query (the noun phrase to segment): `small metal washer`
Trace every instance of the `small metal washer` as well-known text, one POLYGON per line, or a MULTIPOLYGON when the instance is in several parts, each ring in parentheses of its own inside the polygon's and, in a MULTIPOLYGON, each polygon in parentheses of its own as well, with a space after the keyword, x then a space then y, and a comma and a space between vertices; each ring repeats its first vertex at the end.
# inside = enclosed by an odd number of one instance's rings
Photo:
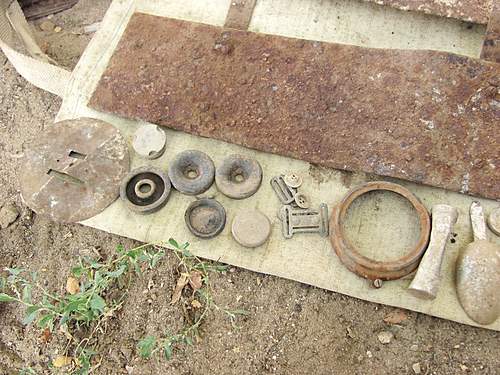
POLYGON ((204 198, 192 202, 188 207, 185 213, 185 221, 188 228, 195 236, 202 238, 211 238, 216 236, 224 229, 226 221, 226 213, 224 207, 217 201, 214 199, 204 198))
POLYGON ((147 214, 157 211, 165 205, 168 199, 171 189, 171 184, 167 175, 162 171, 153 167, 140 167, 130 172, 122 181, 120 188, 120 197, 125 203, 130 210, 142 214, 147 214), (143 186, 148 186, 150 189, 142 190, 143 186))
POLYGON ((284 181, 287 186, 293 188, 299 188, 302 184, 302 178, 296 174, 295 173, 291 173, 284 176, 284 181))
POLYGON ((271 231, 271 224, 267 216, 256 210, 252 210, 248 211, 244 210, 238 213, 233 220, 231 229, 232 235, 236 242, 245 247, 252 248, 260 246, 266 242, 270 235, 271 231))
POLYGON ((228 197, 235 199, 243 199, 252 196, 260 187, 262 179, 262 169, 260 165, 256 160, 240 155, 234 154, 225 158, 221 164, 217 167, 215 179, 218 190, 228 197))
POLYGON ((492 211, 488 217, 488 225, 492 232, 496 234, 498 236, 500 236, 500 207, 497 207, 492 211))
POLYGON ((160 157, 164 153, 166 146, 166 132, 157 125, 147 124, 139 127, 134 134, 132 145, 137 154, 148 159, 155 159, 160 157))
POLYGON ((178 154, 173 161, 169 169, 168 174, 173 186, 182 193, 189 195, 196 195, 204 192, 213 184, 215 172, 215 167, 211 158, 203 152, 195 150, 187 150, 178 154))

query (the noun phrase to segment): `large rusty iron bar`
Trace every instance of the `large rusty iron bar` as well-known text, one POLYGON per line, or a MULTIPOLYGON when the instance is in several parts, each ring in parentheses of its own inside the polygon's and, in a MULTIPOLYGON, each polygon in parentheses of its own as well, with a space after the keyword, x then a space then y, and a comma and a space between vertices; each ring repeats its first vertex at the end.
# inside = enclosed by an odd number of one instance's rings
POLYGON ((442 52, 426 51, 370 49, 347 45, 302 40, 235 30, 136 13, 131 19, 90 101, 93 108, 131 118, 140 119, 193 134, 217 139, 272 153, 284 155, 329 167, 393 177, 494 199, 500 198, 500 64, 442 52))
POLYGON ((465 21, 481 24, 487 24, 492 5, 493 0, 464 0, 458 1, 454 0, 450 1, 436 0, 363 0, 366 1, 388 6, 402 10, 416 11, 438 16, 453 18, 465 21))

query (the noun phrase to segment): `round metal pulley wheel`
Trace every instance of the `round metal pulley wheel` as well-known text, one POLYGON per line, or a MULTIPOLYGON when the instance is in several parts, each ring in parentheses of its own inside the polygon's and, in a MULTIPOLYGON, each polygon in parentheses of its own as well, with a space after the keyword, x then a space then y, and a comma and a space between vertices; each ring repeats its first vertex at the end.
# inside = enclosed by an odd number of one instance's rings
POLYGON ((330 226, 330 238, 333 248, 343 264, 352 272, 367 279, 374 280, 391 280, 398 279, 414 271, 418 266, 428 244, 431 228, 430 216, 427 210, 418 199, 418 198, 405 188, 399 185, 387 182, 380 181, 367 183, 350 191, 334 209, 331 217, 330 226), (346 237, 344 229, 344 224, 348 210, 354 200, 366 193, 374 190, 383 190, 396 193, 407 199, 416 211, 420 222, 420 226, 419 237, 415 246, 404 256, 398 259, 391 261, 377 261, 364 256, 356 249, 346 237))
POLYGON ((120 189, 120 196, 130 210, 142 214, 147 214, 157 211, 165 205, 168 199, 171 189, 171 184, 167 174, 157 168, 149 167, 140 167, 130 172, 122 181, 120 189))
POLYGON ((189 205, 185 213, 185 221, 188 228, 195 236, 202 238, 211 238, 216 236, 224 229, 226 221, 226 213, 224 207, 216 200, 207 198, 203 198, 195 201, 189 205))
POLYGON ((222 163, 217 169, 215 179, 218 190, 228 197, 235 199, 243 199, 252 196, 260 187, 262 179, 262 169, 260 165, 256 160, 240 155, 231 155, 224 159, 222 163))
POLYGON ((110 124, 96 119, 81 118, 58 122, 49 127, 26 149, 24 163, 20 173, 21 191, 23 199, 30 208, 38 214, 49 216, 53 221, 66 222, 78 222, 94 216, 102 211, 118 198, 120 182, 129 170, 130 166, 127 143, 118 130, 110 124))
POLYGON ((178 154, 173 161, 169 169, 168 174, 173 186, 180 192, 189 195, 196 195, 205 192, 213 183, 215 172, 215 167, 211 158, 203 152, 195 150, 187 150, 178 154))

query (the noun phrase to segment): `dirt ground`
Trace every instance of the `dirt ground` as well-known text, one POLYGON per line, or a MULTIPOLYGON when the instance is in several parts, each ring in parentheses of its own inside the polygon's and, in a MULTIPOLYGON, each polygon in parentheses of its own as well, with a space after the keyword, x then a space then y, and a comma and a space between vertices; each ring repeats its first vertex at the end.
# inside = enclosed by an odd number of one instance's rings
MULTIPOLYGON (((144 360, 139 358, 136 348, 137 341, 145 335, 177 330, 183 323, 182 308, 168 304, 175 282, 174 274, 175 258, 169 254, 159 267, 135 282, 121 311, 104 328, 100 345, 101 363, 95 374, 258 374, 262 373, 295 374, 414 374, 418 362, 422 374, 500 374, 500 342, 498 333, 455 323, 408 311, 408 319, 397 325, 387 325, 383 319, 396 309, 363 301, 282 279, 233 268, 227 273, 214 276, 214 297, 218 305, 234 309, 247 309, 251 314, 238 320, 238 329, 233 328, 225 314, 213 312, 202 326, 202 341, 176 353, 170 361, 159 359, 144 360), (382 344, 377 337, 381 331, 390 331, 395 335, 389 344, 382 344)), ((18 75, 5 57, 1 54, 0 108, 0 205, 13 201, 21 212, 19 219, 9 227, 0 231, 0 267, 21 267, 39 271, 44 284, 52 291, 63 292, 66 279, 78 256, 94 248, 106 256, 112 255, 118 243, 130 247, 138 244, 133 241, 79 225, 66 225, 54 223, 31 212, 20 200, 17 171, 21 168, 21 157, 30 140, 52 122, 61 103, 58 98, 31 85, 18 75)), ((48 344, 41 343, 39 330, 32 326, 23 326, 24 309, 16 304, 0 304, 0 374, 17 374, 21 369, 31 367, 39 374, 51 373, 47 365, 62 349, 63 337, 57 332, 48 344)), ((74 8, 54 16, 50 21, 61 27, 62 31, 41 31, 39 26, 43 19, 34 22, 33 27, 40 42, 50 56, 69 68, 74 67, 92 34, 82 34, 83 27, 101 19, 111 0, 82 0, 74 8)))

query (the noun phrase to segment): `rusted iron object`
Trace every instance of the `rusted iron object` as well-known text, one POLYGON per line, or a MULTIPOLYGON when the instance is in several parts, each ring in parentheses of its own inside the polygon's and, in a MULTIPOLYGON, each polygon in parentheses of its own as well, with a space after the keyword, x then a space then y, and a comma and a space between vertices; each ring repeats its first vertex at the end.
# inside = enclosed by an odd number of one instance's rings
POLYGON ((491 61, 495 62, 500 63, 500 0, 493 0, 493 6, 489 20, 485 36, 481 53, 481 58, 491 61))
POLYGON ((414 271, 418 266, 428 244, 431 227, 429 214, 427 210, 418 199, 418 198, 405 188, 400 185, 387 182, 379 181, 364 184, 351 190, 334 209, 330 221, 330 239, 334 250, 344 265, 352 272, 367 279, 374 280, 391 280, 398 279, 414 271), (413 249, 399 259, 391 261, 377 261, 364 256, 353 246, 345 235, 344 226, 345 219, 350 206, 359 197, 364 194, 376 190, 383 190, 396 193, 407 199, 415 209, 420 221, 419 239, 413 249))
POLYGON ((500 133, 497 128, 500 115, 500 64, 437 51, 387 50, 302 40, 235 30, 142 14, 134 14, 89 103, 93 108, 127 117, 140 119, 197 135, 226 141, 262 151, 284 155, 328 167, 394 177, 489 198, 500 198, 500 133))
POLYGON ((453 0, 449 1, 437 0, 363 0, 366 1, 388 6, 402 10, 418 11, 423 13, 452 18, 482 24, 488 23, 488 19, 493 0, 453 0))
POLYGON ((120 182, 129 170, 129 157, 127 143, 118 130, 110 124, 95 119, 81 118, 80 119, 63 121, 53 124, 28 147, 25 153, 24 166, 20 173, 21 194, 26 204, 38 214, 49 216, 53 221, 68 222, 75 222, 84 220, 98 214, 114 201, 119 195, 120 182))

